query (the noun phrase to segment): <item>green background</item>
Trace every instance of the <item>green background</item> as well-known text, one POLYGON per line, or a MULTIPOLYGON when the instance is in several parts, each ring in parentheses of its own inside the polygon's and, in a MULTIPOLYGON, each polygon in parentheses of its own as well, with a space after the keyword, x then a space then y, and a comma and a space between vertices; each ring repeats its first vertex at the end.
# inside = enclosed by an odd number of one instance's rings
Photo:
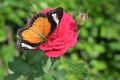
MULTIPOLYGON (((0 0, 0 80, 2 80, 4 76, 8 74, 9 70, 8 69, 8 61, 12 60, 14 56, 15 56, 19 55, 16 46, 17 37, 16 36, 17 29, 21 27, 25 27, 28 20, 33 13, 36 13, 45 8, 49 7, 56 8, 60 6, 64 8, 65 12, 72 14, 75 20, 77 21, 79 17, 79 12, 84 12, 88 14, 88 19, 86 24, 81 28, 78 39, 78 43, 72 48, 63 56, 55 60, 59 60, 62 64, 58 64, 57 69, 61 69, 63 68, 67 70, 67 74, 64 73, 64 71, 59 71, 59 76, 58 80, 120 80, 120 0, 99 0, 101 1, 95 0, 0 0), (74 68, 75 65, 65 66, 64 61, 65 61, 68 60, 75 62, 81 62, 85 64, 86 65, 85 67, 81 66, 78 67, 82 69, 80 71, 76 72, 68 70, 67 69, 71 66, 74 68), (60 75, 65 78, 64 79, 60 77, 60 75)), ((55 80, 50 78, 49 79, 49 75, 46 75, 46 79, 44 80, 55 80)))

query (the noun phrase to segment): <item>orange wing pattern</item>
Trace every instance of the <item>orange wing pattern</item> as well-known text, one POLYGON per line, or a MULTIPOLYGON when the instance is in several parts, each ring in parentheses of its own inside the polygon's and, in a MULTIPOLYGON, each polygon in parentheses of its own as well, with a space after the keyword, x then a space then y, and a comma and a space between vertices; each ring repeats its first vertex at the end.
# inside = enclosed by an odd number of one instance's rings
POLYGON ((37 21, 36 19, 32 26, 28 29, 23 31, 21 35, 23 38, 25 40, 29 42, 34 44, 43 43, 46 38, 48 37, 50 30, 51 26, 47 18, 48 17, 42 17, 44 18, 40 17, 38 19, 37 17, 37 21))

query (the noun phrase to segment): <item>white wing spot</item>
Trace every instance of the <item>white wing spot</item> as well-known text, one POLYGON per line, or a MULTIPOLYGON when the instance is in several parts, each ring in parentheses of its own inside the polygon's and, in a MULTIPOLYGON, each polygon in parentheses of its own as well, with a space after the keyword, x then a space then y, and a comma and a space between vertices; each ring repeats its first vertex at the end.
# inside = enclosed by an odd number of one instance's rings
POLYGON ((36 48, 29 45, 22 43, 21 44, 22 47, 27 47, 29 49, 34 49, 36 48))
POLYGON ((52 14, 52 16, 54 20, 57 24, 58 26, 59 20, 56 13, 54 14, 52 14))

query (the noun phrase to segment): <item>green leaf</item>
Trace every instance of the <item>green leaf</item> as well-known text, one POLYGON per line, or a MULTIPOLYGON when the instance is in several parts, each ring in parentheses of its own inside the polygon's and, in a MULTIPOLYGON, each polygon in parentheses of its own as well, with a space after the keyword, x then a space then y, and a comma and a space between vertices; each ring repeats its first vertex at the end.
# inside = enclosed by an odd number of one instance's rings
POLYGON ((21 76, 17 74, 10 74, 6 76, 5 76, 4 80, 15 80, 21 76))
POLYGON ((120 50, 120 42, 113 42, 109 44, 109 47, 113 50, 120 50))
MULTIPOLYGON (((3 68, 0 66, 0 77, 3 76, 4 74, 3 68)), ((1 79, 2 78, 0 78, 0 79, 1 79)))
POLYGON ((35 77, 34 80, 43 80, 43 76, 41 77, 35 77))
POLYGON ((26 63, 25 63, 23 59, 19 57, 14 57, 14 60, 8 63, 10 70, 11 70, 15 73, 24 75, 25 74, 29 73, 31 70, 30 66, 26 63))
POLYGON ((64 77, 66 74, 67 73, 65 69, 61 69, 61 70, 55 72, 53 76, 58 80, 65 80, 65 77, 64 77))
POLYGON ((120 13, 118 11, 114 16, 116 21, 119 22, 120 22, 120 13))
POLYGON ((100 71, 98 70, 103 70, 107 69, 107 66, 105 62, 98 60, 93 60, 92 59, 91 64, 94 68, 94 70, 100 71))
POLYGON ((4 31, 1 27, 0 29, 0 42, 2 42, 6 40, 7 39, 5 29, 4 31))
POLYGON ((27 51, 25 55, 26 61, 30 64, 38 62, 40 62, 42 57, 44 56, 42 52, 43 51, 27 51))
POLYGON ((56 80, 56 78, 51 76, 51 75, 46 74, 44 77, 44 80, 56 80))
POLYGON ((116 54, 114 57, 115 62, 116 61, 120 61, 120 54, 116 54))
POLYGON ((71 66, 72 71, 73 71, 80 74, 83 73, 87 73, 87 69, 85 67, 83 63, 76 63, 78 64, 73 64, 73 66, 71 66))
POLYGON ((51 69, 55 69, 60 63, 60 61, 56 60, 53 64, 51 68, 51 69))
POLYGON ((33 76, 29 76, 27 80, 34 80, 34 77, 33 76))
POLYGON ((6 45, 2 46, 0 50, 0 54, 3 58, 6 65, 7 65, 10 59, 13 58, 13 54, 14 55, 16 50, 14 49, 16 49, 14 44, 10 45, 6 45))
POLYGON ((95 23, 97 25, 101 25, 103 23, 104 19, 102 16, 100 16, 96 18, 95 23))
POLYGON ((67 62, 68 66, 70 66, 71 71, 72 71, 79 74, 84 74, 88 72, 86 66, 85 68, 85 64, 83 63, 79 63, 67 62))
POLYGON ((88 37, 89 34, 87 30, 83 28, 82 30, 81 28, 80 36, 84 38, 88 37))
POLYGON ((44 70, 46 73, 50 70, 52 63, 50 56, 47 61, 45 67, 44 65, 44 70))
POLYGON ((44 74, 44 70, 43 72, 42 65, 39 63, 35 63, 31 65, 33 70, 33 72, 36 77, 41 76, 45 75, 44 74))

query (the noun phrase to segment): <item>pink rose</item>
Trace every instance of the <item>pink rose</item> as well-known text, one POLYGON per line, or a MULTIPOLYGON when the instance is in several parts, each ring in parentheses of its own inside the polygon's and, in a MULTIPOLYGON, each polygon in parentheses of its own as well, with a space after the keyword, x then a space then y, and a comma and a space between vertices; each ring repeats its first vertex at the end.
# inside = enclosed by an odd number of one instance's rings
MULTIPOLYGON (((58 57, 62 55, 67 52, 68 49, 73 46, 77 43, 77 27, 76 23, 72 17, 73 16, 64 12, 63 16, 60 23, 54 32, 47 38, 48 42, 48 43, 41 44, 38 48, 44 51, 47 56, 52 57, 58 57)), ((48 12, 53 9, 50 8, 48 8, 40 12, 44 13, 48 12)), ((28 25, 29 27, 29 24, 28 25)))

